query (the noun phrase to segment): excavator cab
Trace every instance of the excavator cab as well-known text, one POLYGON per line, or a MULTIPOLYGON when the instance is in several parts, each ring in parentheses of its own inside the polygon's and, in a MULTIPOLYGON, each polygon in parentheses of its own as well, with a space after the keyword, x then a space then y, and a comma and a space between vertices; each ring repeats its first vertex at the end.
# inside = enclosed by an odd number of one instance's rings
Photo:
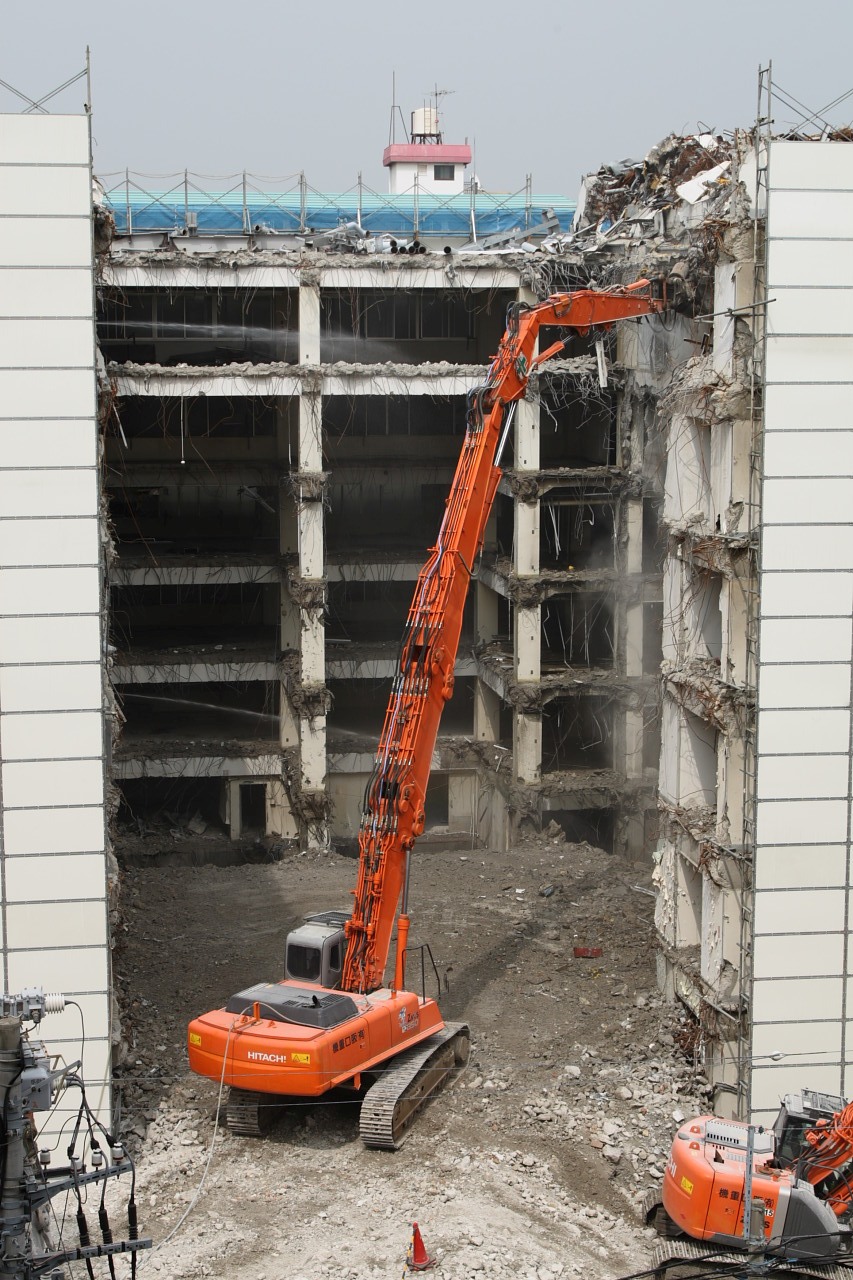
POLYGON ((776 1155, 785 1163, 794 1164, 805 1147, 805 1133, 822 1122, 826 1123, 845 1108, 845 1100, 839 1096, 824 1094, 804 1089, 800 1092, 787 1094, 783 1097, 779 1113, 773 1125, 773 1129, 776 1136, 776 1155))
POLYGON ((340 987, 347 942, 344 925, 349 918, 349 913, 333 910, 307 915, 304 924, 289 933, 286 941, 285 958, 285 978, 314 984, 327 989, 336 989, 340 987))

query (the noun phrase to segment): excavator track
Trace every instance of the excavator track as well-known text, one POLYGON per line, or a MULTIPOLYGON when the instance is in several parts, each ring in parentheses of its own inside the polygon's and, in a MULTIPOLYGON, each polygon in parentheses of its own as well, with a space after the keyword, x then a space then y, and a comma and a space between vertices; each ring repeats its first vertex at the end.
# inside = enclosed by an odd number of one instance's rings
POLYGON ((230 1132, 242 1136, 259 1137, 266 1133, 274 1120, 277 1109, 277 1100, 272 1095, 233 1088, 228 1093, 225 1112, 226 1123, 230 1132))
MULTIPOLYGON (((761 1260, 760 1255, 734 1250, 724 1251, 711 1245, 683 1239, 664 1241, 655 1247, 652 1257, 652 1266, 657 1276, 671 1280, 680 1276, 686 1280, 701 1275, 705 1277, 717 1270, 723 1275, 733 1275, 741 1272, 753 1274, 755 1263, 761 1260)), ((850 1280, 850 1269, 830 1260, 823 1264, 779 1258, 768 1254, 766 1258, 773 1275, 820 1277, 824 1280, 850 1280)))
POLYGON ((467 1063, 470 1047, 469 1025, 462 1023, 446 1023, 443 1029, 396 1057, 367 1092, 362 1103, 360 1115, 360 1137, 367 1148, 395 1150, 400 1147, 412 1121, 454 1070, 461 1069, 467 1063))
POLYGON ((680 1239, 684 1234, 675 1222, 668 1215, 663 1205, 659 1189, 652 1189, 646 1193, 639 1207, 639 1214, 645 1226, 652 1227, 660 1237, 680 1239))

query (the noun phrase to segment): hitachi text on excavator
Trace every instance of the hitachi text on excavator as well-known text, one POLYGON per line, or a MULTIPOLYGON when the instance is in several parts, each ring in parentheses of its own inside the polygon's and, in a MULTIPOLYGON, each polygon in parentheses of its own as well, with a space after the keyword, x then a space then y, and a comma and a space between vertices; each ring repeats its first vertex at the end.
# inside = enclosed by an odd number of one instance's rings
MULTIPOLYGON (((566 349, 566 337, 535 354, 541 328, 561 328, 580 335, 608 330, 618 321, 661 313, 666 304, 663 282, 641 279, 628 286, 556 294, 537 304, 513 303, 508 310, 507 327, 484 383, 469 392, 466 432, 437 541, 417 580, 360 824, 358 873, 352 912, 326 911, 311 916, 286 939, 284 980, 253 985, 233 995, 224 1006, 192 1020, 187 1033, 191 1070, 230 1087, 227 1109, 228 1126, 239 1134, 260 1135, 278 1105, 290 1099, 317 1099, 341 1087, 362 1094, 360 1134, 366 1146, 395 1149, 418 1110, 451 1072, 465 1064, 469 1049, 468 1026, 445 1022, 422 977, 420 993, 406 990, 409 859, 415 840, 423 832, 426 788, 442 710, 451 696, 466 595, 501 475, 500 463, 517 402, 523 397, 531 372, 566 349), (383 984, 395 924, 397 939, 392 985, 383 984)), ((421 948, 418 969, 435 971, 428 948, 421 948)))

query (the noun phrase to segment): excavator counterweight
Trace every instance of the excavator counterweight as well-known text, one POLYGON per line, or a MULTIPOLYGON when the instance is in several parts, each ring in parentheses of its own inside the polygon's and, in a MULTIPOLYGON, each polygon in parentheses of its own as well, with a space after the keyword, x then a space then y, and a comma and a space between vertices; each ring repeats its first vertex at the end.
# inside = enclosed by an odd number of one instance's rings
POLYGON ((442 711, 453 692, 455 666, 468 587, 501 476, 500 463, 516 402, 524 395, 531 372, 565 348, 562 340, 536 355, 536 343, 543 325, 582 334, 609 330, 618 321, 661 313, 666 305, 663 283, 642 279, 628 286, 556 294, 537 304, 512 303, 508 311, 506 331, 483 384, 469 392, 466 431, 438 537, 417 580, 360 823, 358 875, 351 914, 330 911, 310 918, 288 937, 284 981, 246 988, 221 1008, 193 1020, 188 1029, 189 1061, 193 1071, 231 1086, 234 1122, 239 1132, 261 1132, 263 1109, 295 1097, 321 1097, 335 1087, 360 1091, 373 1080, 362 1107, 362 1137, 368 1146, 396 1146, 415 1113, 448 1074, 465 1063, 468 1051, 468 1026, 444 1024, 436 999, 404 990, 408 927, 408 868, 411 849, 424 828, 426 788, 442 711), (395 925, 398 943, 392 985, 383 985, 395 925))

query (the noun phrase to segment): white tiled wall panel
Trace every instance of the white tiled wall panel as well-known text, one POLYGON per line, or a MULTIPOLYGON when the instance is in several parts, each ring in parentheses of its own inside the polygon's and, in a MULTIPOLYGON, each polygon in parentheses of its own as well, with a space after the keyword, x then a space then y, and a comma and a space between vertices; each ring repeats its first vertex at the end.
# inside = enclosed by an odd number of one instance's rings
POLYGON ((9 712, 99 710, 103 707, 102 674, 98 660, 86 663, 70 661, 62 666, 0 666, 0 707, 9 712))
POLYGON ((0 569, 0 615, 7 616, 35 615, 40 616, 99 613, 100 593, 99 573, 96 567, 53 568, 29 567, 0 569))
POLYGON ((805 1087, 849 1094, 851 1082, 841 1055, 851 1040, 843 1033, 850 1014, 850 976, 845 972, 850 914, 851 642, 853 638, 853 295, 853 149, 839 144, 800 145, 773 141, 770 148, 768 211, 768 330, 765 367, 763 488, 761 548, 758 734, 752 1016, 752 1116, 770 1119, 784 1091, 805 1087), (790 1063, 761 1061, 771 1053, 797 1055, 790 1063))
MULTIPOLYGON (((101 591, 89 144, 85 117, 5 116, 0 125, 0 776, 2 780, 0 920, 4 988, 41 986, 79 1000, 85 1011, 86 1043, 83 1070, 103 1119, 109 1121, 110 968, 107 929, 103 735, 103 651, 100 615, 101 591)), ((79 1054, 80 1028, 75 1009, 42 1027, 48 1045, 54 1029, 68 1059, 79 1054)))
POLYGON ((82 166, 88 169, 89 161, 88 123, 84 116, 23 115, 5 117, 0 135, 0 165, 82 166))
POLYGON ((32 318, 0 321, 0 366, 10 368, 52 366, 91 369, 92 323, 91 319, 55 319, 32 318))
POLYGON ((91 309, 91 276, 87 269, 58 269, 52 270, 16 268, 0 268, 0 294, 4 299, 4 313, 20 317, 36 317, 55 315, 87 318, 91 309))
MULTIPOLYGON (((761 663, 782 662, 789 659, 792 651, 803 653, 816 662, 849 662, 853 640, 853 619, 832 617, 811 617, 804 618, 767 618, 761 623, 760 638, 761 663)), ((772 532, 767 530, 764 537, 772 532)))
POLYGON ((842 887, 846 884, 847 868, 847 848, 844 844, 819 846, 806 844, 776 847, 767 845, 762 848, 760 860, 756 868, 755 883, 756 890, 789 888, 842 887))
POLYGON ((753 1040, 753 1053, 756 1058, 778 1053, 800 1056, 804 1050, 804 1036, 827 1056, 823 1060, 836 1059, 840 1056, 842 1044, 842 1025, 836 1021, 804 1020, 789 1023, 759 1024, 754 1027, 753 1040))
MULTIPOLYGON (((771 335, 820 335, 839 332, 839 311, 843 311, 846 301, 846 290, 837 288, 830 289, 799 287, 794 289, 776 285, 772 292, 772 300, 768 308, 768 330, 771 335)), ((851 317, 843 317, 843 332, 852 330, 851 317)))
POLYGON ((37 513, 43 516, 97 516, 97 473, 94 468, 69 466, 64 470, 48 470, 43 463, 51 456, 42 454, 41 466, 32 454, 30 468, 7 469, 0 471, 0 508, 3 518, 30 517, 37 513))
MULTIPOLYGON (((778 572, 762 575, 761 592, 761 617, 795 617, 848 616, 853 605, 853 572, 809 573, 804 571, 783 574, 778 572)), ((791 652, 788 656, 792 658, 802 655, 791 652)))
POLYGON ((757 806, 757 842, 760 850, 760 845, 807 844, 811 841, 830 844, 845 843, 847 839, 847 802, 839 800, 805 800, 793 801, 758 801, 757 806))
POLYGON ((101 946, 86 946, 82 937, 80 948, 46 948, 36 951, 15 951, 10 955, 9 964, 10 984, 15 991, 27 984, 26 974, 31 971, 33 975, 32 984, 63 993, 105 991, 108 985, 109 975, 108 950, 101 946))
POLYGON ((791 526, 768 526, 765 530, 763 545, 762 565, 765 572, 796 570, 847 570, 853 561, 853 524, 837 526, 829 533, 824 525, 816 526, 797 526, 796 531, 792 531, 791 526))
MULTIPOLYGON (((37 381, 28 370, 0 369, 0 405, 6 418, 93 418, 95 411, 95 387, 93 371, 84 369, 43 369, 39 371, 37 381)), ((34 460, 32 466, 43 465, 43 461, 34 460)))
POLYGON ((756 972, 771 973, 777 977, 833 976, 843 972, 844 938, 840 932, 833 934, 813 934, 794 947, 791 936, 760 936, 755 938, 754 949, 756 972))
MULTIPOLYGON (((772 191, 772 205, 769 211, 769 232, 774 239, 850 239, 850 229, 853 224, 853 189, 831 191, 827 190, 815 191, 789 189, 772 191)), ((770 179, 775 185, 776 177, 775 172, 770 179)))
POLYGON ((847 707, 850 701, 850 663, 802 664, 796 665, 766 665, 761 667, 762 707, 768 708, 813 707, 847 707))
POLYGON ((769 295, 775 298, 777 289, 784 286, 820 288, 833 287, 853 287, 853 242, 816 239, 812 241, 799 240, 795 242, 781 241, 772 244, 772 266, 768 284, 769 295))
POLYGON ((100 757, 102 750, 103 727, 101 714, 94 712, 69 712, 65 713, 45 712, 46 713, 0 715, 0 739, 3 745, 3 761, 47 759, 67 759, 100 757))
POLYGON ((88 901, 42 902, 35 904, 6 904, 6 937, 9 948, 31 949, 33 945, 32 915, 36 913, 42 937, 49 937, 54 946, 74 949, 76 945, 105 946, 107 942, 105 901, 101 898, 88 901))
POLYGON ((849 385, 834 383, 817 385, 805 383, 796 384, 790 383, 769 384, 765 385, 765 432, 769 434, 774 432, 793 431, 799 432, 849 430, 849 385))
POLYGON ((853 156, 846 145, 829 142, 810 143, 806 146, 798 142, 773 141, 771 155, 771 186, 773 190, 790 188, 799 191, 813 189, 817 193, 833 191, 853 191, 853 156))
POLYGON ((848 752, 849 745, 850 724, 848 710, 786 710, 762 709, 760 728, 759 750, 762 758, 767 755, 782 754, 807 755, 817 753, 848 752))
POLYGON ((46 266, 85 267, 91 260, 91 225, 88 218, 79 216, 43 217, 36 219, 25 217, 0 217, 0 266, 22 267, 46 266))
MULTIPOLYGON (((778 1023, 786 1024, 803 1016, 813 1019, 836 1020, 843 992, 841 976, 826 978, 817 978, 757 979, 754 985, 753 1000, 753 1016, 756 1024, 763 1025, 778 1023)), ((801 1049, 809 1047, 801 1045, 801 1049)))
MULTIPOLYGON (((84 662, 92 657, 93 649, 100 641, 100 619, 94 615, 52 618, 49 628, 40 619, 26 618, 0 618, 0 661, 11 664, 56 663, 69 663, 84 662)), ((14 707, 10 705, 6 710, 35 710, 31 705, 14 707)))
POLYGON ((0 518, 0 564, 11 567, 68 565, 66 566, 97 566, 99 562, 99 538, 96 520, 86 517, 74 517, 54 519, 32 519, 25 521, 0 518))
POLYGON ((30 470, 64 467, 95 468, 97 460, 97 432, 92 419, 76 420, 41 421, 30 419, 17 421, 5 419, 0 414, 0 480, 6 469, 22 468, 30 470))
POLYGON ((802 379, 811 383, 838 383, 840 367, 853 360, 853 336, 834 336, 825 335, 782 336, 771 338, 768 344, 766 363, 767 378, 782 383, 795 381, 795 369, 802 369, 802 379))
POLYGON ((759 762, 757 778, 757 792, 759 799, 775 799, 796 798, 800 796, 814 798, 825 797, 846 798, 848 791, 849 760, 846 754, 834 756, 811 755, 807 756, 792 755, 788 756, 779 755, 762 757, 759 762))
POLYGON ((100 757, 95 760, 51 760, 31 762, 9 762, 2 765, 3 799, 7 809, 37 809, 44 801, 45 796, 49 795, 53 805, 97 805, 102 803, 104 786, 102 761, 100 757))
POLYGON ((30 903, 37 893, 42 901, 81 898, 93 899, 103 894, 104 882, 103 856, 98 853, 85 854, 44 855, 37 857, 14 857, 7 860, 5 869, 6 895, 8 903, 30 903))
POLYGON ((104 818, 102 806, 94 805, 86 808, 50 808, 15 810, 7 810, 5 816, 5 854, 9 858, 21 855, 90 852, 101 852, 104 848, 104 818))
POLYGON ((834 469, 828 457, 827 469, 830 474, 825 478, 767 478, 764 485, 763 498, 763 519, 766 524, 784 525, 843 524, 848 521, 853 504, 853 477, 837 477, 831 474, 834 469))
POLYGON ((755 896, 755 934, 793 934, 834 931, 841 932, 844 927, 847 890, 841 888, 831 889, 805 889, 797 891, 758 891, 755 896))
POLYGON ((52 169, 36 166, 20 165, 13 168, 4 168, 0 163, 0 205, 7 216, 12 215, 56 214, 66 208, 85 208, 89 192, 90 178, 86 167, 80 166, 52 169))
POLYGON ((853 475, 853 437, 848 431, 838 430, 823 431, 798 429, 787 431, 767 431, 764 442, 764 467, 766 476, 785 476, 790 477, 823 476, 829 471, 835 475, 853 475), (830 468, 828 459, 832 460, 830 468))

